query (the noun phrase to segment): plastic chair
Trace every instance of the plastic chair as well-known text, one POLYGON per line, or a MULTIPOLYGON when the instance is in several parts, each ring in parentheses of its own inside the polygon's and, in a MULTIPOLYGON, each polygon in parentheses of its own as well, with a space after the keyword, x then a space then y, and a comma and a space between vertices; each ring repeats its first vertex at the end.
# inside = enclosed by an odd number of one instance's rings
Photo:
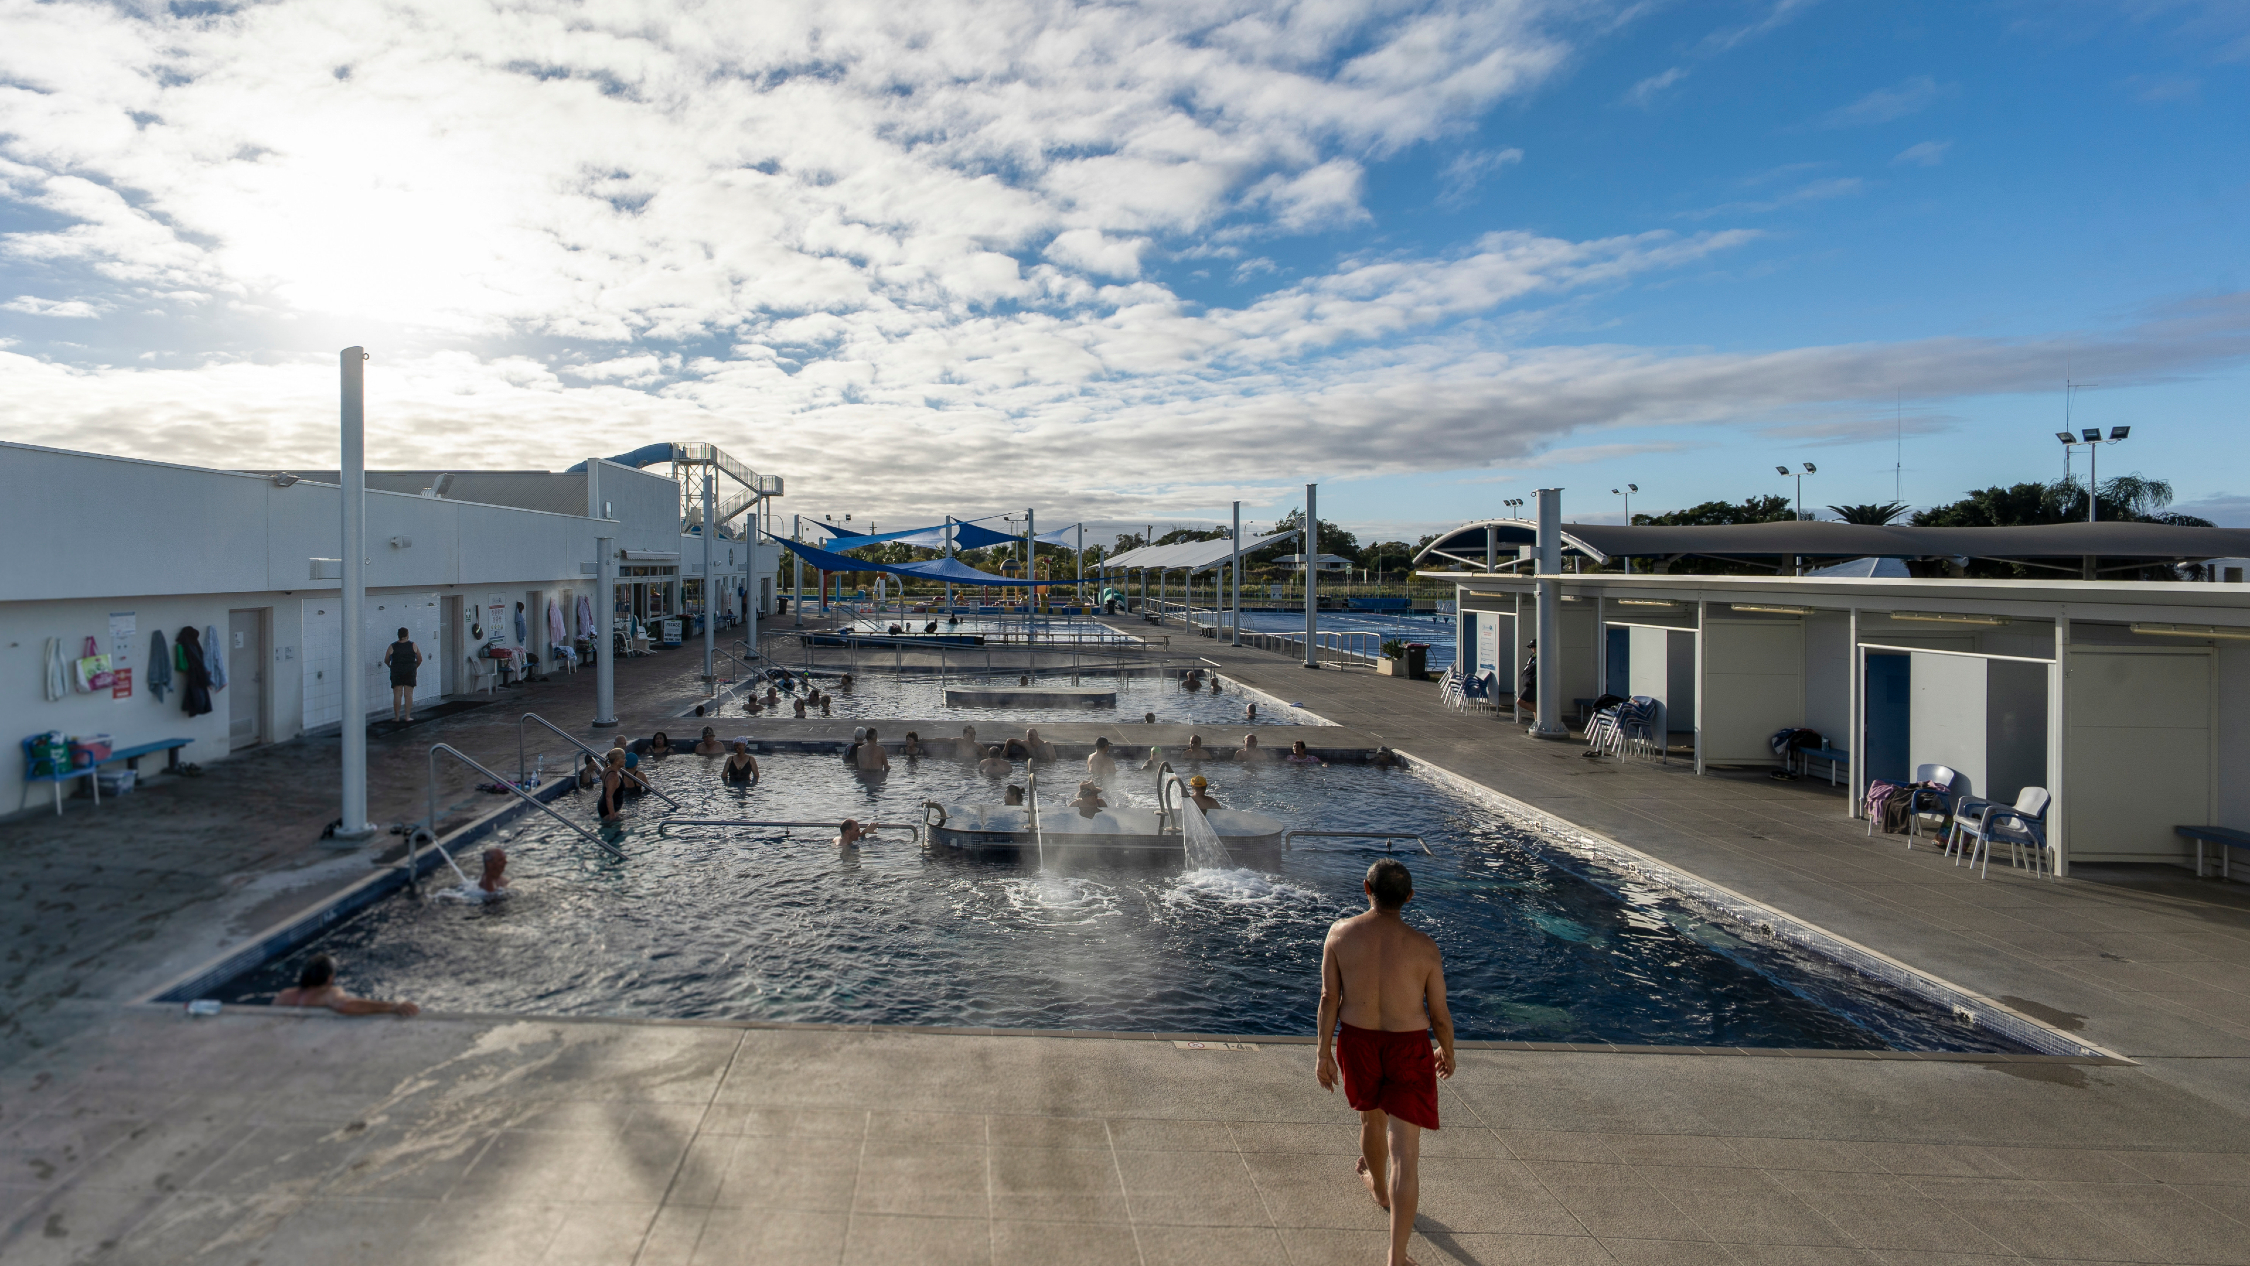
POLYGON ((1936 763, 1916 766, 1914 782, 1918 785, 1910 790, 1907 808, 1908 825, 1907 846, 1911 850, 1924 818, 1933 818, 1934 841, 1948 840, 1950 821, 1955 812, 1954 798, 1967 792, 1967 779, 1951 768, 1936 763))
POLYGON ((2024 787, 2013 807, 1978 801, 1978 811, 1973 821, 1964 813, 1956 813, 1946 853, 1952 856, 1965 838, 1969 843, 1965 858, 1957 857, 1956 866, 1963 860, 1978 868, 1981 854, 1980 878, 1988 877, 1991 846, 1995 840, 2010 845, 2012 867, 2024 864, 2023 849, 2032 849, 2031 867, 2036 877, 2041 859, 2045 858, 2050 879, 2057 877, 2053 854, 2044 834, 2044 817, 2052 798, 2047 788, 2024 787))

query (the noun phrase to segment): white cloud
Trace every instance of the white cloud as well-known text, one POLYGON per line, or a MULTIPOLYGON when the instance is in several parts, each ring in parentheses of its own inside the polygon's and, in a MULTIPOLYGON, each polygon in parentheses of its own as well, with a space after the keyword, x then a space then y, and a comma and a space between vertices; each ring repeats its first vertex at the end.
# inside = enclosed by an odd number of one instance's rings
POLYGON ((1131 280, 1141 276, 1142 255, 1151 245, 1146 237, 1112 238, 1095 229, 1072 229, 1058 235, 1043 252, 1044 257, 1057 263, 1097 277, 1131 280))
POLYGON ((1524 153, 1520 148, 1511 147, 1495 151, 1469 151, 1456 156, 1443 170, 1438 200, 1441 205, 1458 206, 1464 204, 1479 181, 1509 166, 1523 161, 1524 153))
POLYGON ((100 317, 103 308, 81 300, 54 301, 28 295, 19 295, 14 299, 0 304, 0 310, 12 311, 36 316, 77 319, 92 319, 100 317))
POLYGON ((1949 93, 1951 89, 1938 83, 1927 74, 1910 78, 1892 86, 1873 91, 1853 102, 1829 112, 1816 120, 1817 126, 1839 128, 1874 125, 1895 120, 1919 112, 1949 93))
POLYGON ((1645 108, 1652 105, 1658 96, 1687 76, 1688 72, 1682 67, 1672 67, 1660 73, 1640 80, 1625 94, 1624 101, 1628 104, 1645 108))
POLYGON ((1926 141, 1913 145, 1902 151, 1891 160, 1894 165, 1933 167, 1942 164, 1953 142, 1949 141, 1926 141))

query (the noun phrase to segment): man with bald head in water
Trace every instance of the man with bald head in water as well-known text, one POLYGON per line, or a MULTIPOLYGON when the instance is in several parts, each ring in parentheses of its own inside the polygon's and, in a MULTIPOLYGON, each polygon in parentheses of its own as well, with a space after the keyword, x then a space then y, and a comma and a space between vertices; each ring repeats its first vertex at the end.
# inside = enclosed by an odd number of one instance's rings
POLYGON ((1437 1079, 1450 1077, 1455 1070, 1454 1032, 1446 1002, 1440 950, 1431 937, 1405 924, 1400 911, 1413 894, 1411 875, 1403 863, 1387 856, 1372 864, 1363 883, 1369 910, 1333 924, 1324 944, 1318 1022, 1317 1082, 1332 1093, 1341 1074, 1347 1100, 1361 1115, 1361 1156, 1356 1169, 1378 1204, 1390 1212, 1389 1266, 1413 1266, 1406 1252, 1418 1206, 1419 1131, 1438 1128, 1437 1079), (1433 1058, 1430 1039, 1433 1029, 1440 1049, 1433 1058))

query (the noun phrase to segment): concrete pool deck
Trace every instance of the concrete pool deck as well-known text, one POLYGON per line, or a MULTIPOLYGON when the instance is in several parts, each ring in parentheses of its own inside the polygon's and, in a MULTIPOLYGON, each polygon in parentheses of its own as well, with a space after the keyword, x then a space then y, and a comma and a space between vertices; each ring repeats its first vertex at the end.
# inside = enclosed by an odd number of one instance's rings
MULTIPOLYGON (((8 948, 0 989, 0 1260, 45 1261, 799 1261, 1379 1261, 1380 1218, 1348 1170, 1355 1134, 1347 1110, 1313 1085, 1305 1045, 1190 1051, 1152 1041, 467 1016, 350 1021, 236 1009, 209 1021, 125 1001, 227 942, 368 872, 368 853, 328 854, 311 840, 331 814, 334 743, 309 740, 256 753, 93 811, 0 824, 8 948)), ((2143 1066, 1469 1050, 1443 1102, 1450 1126, 1426 1147, 1422 1262, 1940 1263, 2051 1260, 2250 1262, 2250 907, 2240 886, 2155 875, 2140 886, 1995 874, 1987 882, 1853 822, 1826 788, 1579 758, 1576 745, 1534 743, 1503 723, 1444 712, 1431 685, 1300 666, 1202 641, 1200 652, 1242 679, 1342 724, 1324 737, 1385 743, 1993 996, 2141 1061, 2143 1066)), ((422 752, 435 740, 512 762, 516 713, 589 716, 590 673, 372 743, 377 818, 419 816, 422 752)), ((620 665, 619 712, 637 735, 693 694, 693 649, 620 665)), ((808 738, 855 722, 777 723, 808 738)), ((1123 725, 1129 737, 1188 729, 1123 725)))

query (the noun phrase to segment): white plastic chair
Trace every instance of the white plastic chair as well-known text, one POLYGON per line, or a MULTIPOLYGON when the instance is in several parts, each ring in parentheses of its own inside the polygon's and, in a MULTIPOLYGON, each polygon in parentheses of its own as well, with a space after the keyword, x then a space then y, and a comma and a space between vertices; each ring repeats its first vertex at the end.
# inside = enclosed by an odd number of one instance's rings
POLYGON ((2023 866, 2025 849, 2031 849, 2030 865, 2035 877, 2044 858, 2049 878, 2057 878, 2052 849, 2046 838, 2044 817, 2052 798, 2047 788, 2024 787, 2013 807, 1984 802, 1962 807, 1978 809, 1973 822, 1965 812, 1956 814, 1946 854, 1956 856, 1956 866, 1964 860, 1973 867, 1980 867, 1980 878, 1988 876, 1991 845, 1996 841, 2010 845, 2012 866, 2023 866), (1965 839, 1969 843, 1964 857, 1956 854, 1965 839))
POLYGON ((1965 796, 1969 789, 1967 780, 1954 769, 1940 764, 1924 764, 1916 767, 1914 780, 1917 785, 1909 794, 1907 847, 1911 849, 1923 823, 1928 822, 1935 832, 1933 842, 1944 842, 1951 836, 1948 823, 1955 813, 1957 798, 1965 796), (1931 798, 1941 807, 1935 813, 1923 807, 1931 798))

